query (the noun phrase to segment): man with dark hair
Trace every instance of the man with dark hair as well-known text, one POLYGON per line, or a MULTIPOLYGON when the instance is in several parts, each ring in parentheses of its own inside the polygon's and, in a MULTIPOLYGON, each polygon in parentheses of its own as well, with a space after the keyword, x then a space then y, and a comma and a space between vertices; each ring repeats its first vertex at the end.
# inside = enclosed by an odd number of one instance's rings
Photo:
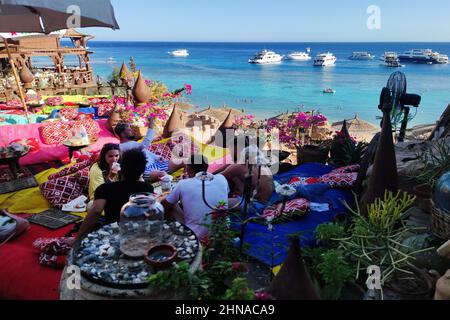
MULTIPOLYGON (((212 211, 205 203, 202 194, 202 181, 197 177, 200 173, 207 172, 209 166, 206 158, 201 155, 192 155, 189 160, 185 170, 190 179, 182 180, 177 184, 172 192, 162 203, 167 214, 170 215, 178 221, 188 226, 196 233, 199 238, 207 236, 208 230, 202 225, 210 223, 210 214, 212 211), (177 204, 181 202, 183 209, 177 204)), ((211 177, 214 179, 205 182, 205 197, 208 204, 214 207, 223 206, 228 207, 228 198, 229 188, 225 177, 219 174, 211 177)))
POLYGON ((121 167, 121 181, 102 185, 95 190, 95 199, 91 208, 90 208, 86 218, 82 225, 78 234, 78 238, 82 238, 94 229, 104 210, 106 223, 107 224, 113 223, 119 221, 121 208, 129 201, 130 196, 137 193, 146 192, 153 193, 153 187, 149 184, 143 182, 142 178, 146 165, 147 161, 143 152, 137 148, 123 153, 121 167))
POLYGON ((157 181, 168 172, 173 172, 183 167, 183 163, 179 164, 169 161, 164 161, 157 155, 149 151, 148 149, 155 137, 154 130, 154 118, 148 118, 148 130, 144 139, 141 143, 137 142, 132 129, 128 123, 119 123, 115 129, 115 133, 120 140, 120 148, 122 153, 134 149, 142 149, 146 157, 146 167, 144 173, 144 177, 148 178, 152 181, 157 181))

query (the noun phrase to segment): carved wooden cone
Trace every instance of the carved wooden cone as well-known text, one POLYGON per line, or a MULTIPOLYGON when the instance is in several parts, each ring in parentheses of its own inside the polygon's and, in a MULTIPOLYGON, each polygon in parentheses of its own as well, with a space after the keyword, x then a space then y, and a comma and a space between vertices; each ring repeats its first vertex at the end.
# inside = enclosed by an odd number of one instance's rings
POLYGON ((131 78, 132 78, 132 74, 129 69, 124 60, 120 70, 119 75, 120 78, 122 82, 122 86, 124 87, 127 85, 127 81, 131 78))
POLYGON ((392 129, 391 117, 392 103, 388 102, 382 106, 383 116, 383 124, 380 138, 373 166, 372 174, 369 179, 368 188, 363 198, 362 205, 364 215, 367 215, 367 205, 371 204, 378 198, 383 200, 386 191, 398 192, 398 177, 397 166, 392 129))
POLYGON ((165 138, 169 138, 175 133, 180 130, 184 128, 183 120, 183 116, 176 106, 175 106, 171 115, 164 128, 162 137, 165 138))
POLYGON ((350 134, 348 129, 347 122, 348 121, 344 120, 343 125, 341 131, 344 134, 349 137, 350 137, 350 134))
POLYGON ((292 237, 292 244, 286 260, 280 271, 271 284, 269 289, 269 293, 278 300, 320 300, 320 297, 316 290, 306 269, 304 264, 299 243, 300 243, 299 236, 292 237))
POLYGON ((143 105, 147 103, 150 99, 151 97, 151 93, 149 89, 146 84, 141 71, 140 70, 132 91, 132 94, 134 98, 135 103, 138 105, 143 105))

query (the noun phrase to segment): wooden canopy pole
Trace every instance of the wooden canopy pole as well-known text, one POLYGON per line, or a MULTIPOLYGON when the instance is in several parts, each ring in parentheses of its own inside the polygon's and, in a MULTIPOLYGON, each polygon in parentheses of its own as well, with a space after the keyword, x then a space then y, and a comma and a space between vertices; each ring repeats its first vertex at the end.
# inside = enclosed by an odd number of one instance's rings
POLYGON ((5 45, 5 49, 6 49, 10 64, 11 64, 13 72, 18 89, 23 108, 24 108, 26 115, 27 120, 29 124, 31 124, 30 117, 29 118, 28 108, 26 104, 25 98, 20 81, 15 65, 14 61, 11 54, 6 38, 2 37, 0 38, 2 38, 5 45))

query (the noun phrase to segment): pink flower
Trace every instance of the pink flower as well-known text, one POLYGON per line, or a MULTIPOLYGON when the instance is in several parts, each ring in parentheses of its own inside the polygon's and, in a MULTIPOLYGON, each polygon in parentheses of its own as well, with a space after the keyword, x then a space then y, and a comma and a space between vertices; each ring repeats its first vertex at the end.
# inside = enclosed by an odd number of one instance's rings
POLYGON ((192 93, 192 86, 189 84, 184 84, 184 86, 190 96, 192 93))
POLYGON ((265 301, 270 300, 272 299, 272 295, 271 297, 270 293, 266 292, 256 292, 254 298, 256 300, 261 301, 265 301))

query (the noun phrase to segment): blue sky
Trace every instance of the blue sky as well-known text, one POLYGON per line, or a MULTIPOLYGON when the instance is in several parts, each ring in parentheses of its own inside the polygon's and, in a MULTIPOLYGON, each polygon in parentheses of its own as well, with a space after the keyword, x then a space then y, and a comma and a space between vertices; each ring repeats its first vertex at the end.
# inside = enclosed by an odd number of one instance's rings
POLYGON ((190 41, 214 41, 309 42, 334 41, 338 42, 407 41, 450 41, 450 20, 448 16, 450 9, 450 1, 446 0, 423 1, 393 0, 325 0, 318 1, 307 0, 112 0, 121 30, 115 31, 101 29, 87 30, 97 36, 97 40, 190 41), (381 30, 368 30, 366 23, 369 16, 366 9, 371 5, 377 5, 381 10, 381 30))

